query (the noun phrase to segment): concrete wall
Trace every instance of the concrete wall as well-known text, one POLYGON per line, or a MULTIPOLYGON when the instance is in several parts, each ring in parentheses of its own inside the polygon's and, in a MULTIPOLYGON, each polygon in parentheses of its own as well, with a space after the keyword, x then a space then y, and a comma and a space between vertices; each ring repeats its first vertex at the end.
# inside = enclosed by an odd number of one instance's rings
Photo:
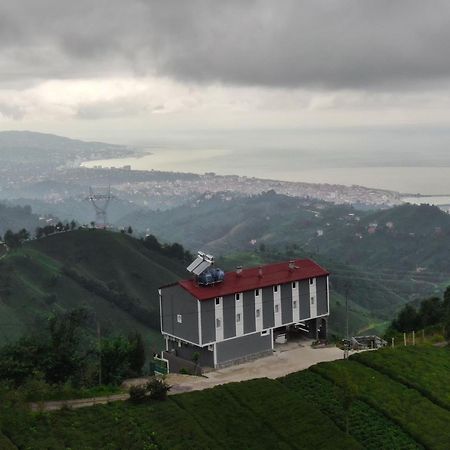
POLYGON ((201 330, 202 344, 206 344, 210 342, 214 342, 216 340, 216 336, 215 327, 216 329, 215 320, 215 299, 212 299, 204 301, 200 301, 201 313, 201 330))
POLYGON ((217 365, 222 365, 233 361, 237 361, 266 353, 271 353, 272 349, 272 338, 270 333, 262 337, 260 331, 252 334, 243 336, 225 341, 216 344, 217 360, 217 365))
POLYGON ((179 285, 175 285, 161 289, 161 305, 162 327, 163 333, 167 333, 194 343, 199 343, 198 302, 195 298, 179 285), (178 323, 177 318, 178 313, 181 315, 182 323, 178 323))

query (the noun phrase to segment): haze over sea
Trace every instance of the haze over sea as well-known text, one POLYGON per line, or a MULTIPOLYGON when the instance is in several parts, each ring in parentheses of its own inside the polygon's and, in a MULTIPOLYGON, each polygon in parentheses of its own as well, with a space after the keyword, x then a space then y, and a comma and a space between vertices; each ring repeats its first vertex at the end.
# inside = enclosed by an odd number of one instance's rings
POLYGON ((278 130, 184 132, 173 133, 169 136, 160 136, 150 141, 137 141, 138 146, 151 153, 139 158, 125 158, 85 162, 85 166, 121 167, 130 164, 133 169, 173 171, 200 173, 209 172, 294 181, 351 185, 356 184, 376 188, 394 190, 404 193, 433 195, 450 195, 450 132, 446 130, 412 129, 406 130, 312 130, 306 131, 278 130))

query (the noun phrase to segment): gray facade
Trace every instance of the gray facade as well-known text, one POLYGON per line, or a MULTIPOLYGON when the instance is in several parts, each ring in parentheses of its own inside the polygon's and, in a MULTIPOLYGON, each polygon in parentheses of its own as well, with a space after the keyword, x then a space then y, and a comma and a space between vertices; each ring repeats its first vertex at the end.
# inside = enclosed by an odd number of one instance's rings
POLYGON ((289 323, 293 322, 293 318, 292 295, 292 283, 281 284, 281 305, 282 323, 289 323))
POLYGON ((270 328, 274 326, 274 297, 273 288, 274 287, 270 286, 262 289, 263 314, 263 328, 265 329, 270 328))
POLYGON ((326 321, 318 318, 329 315, 328 304, 328 281, 326 275, 309 279, 295 280, 279 284, 274 293, 274 286, 263 287, 256 291, 252 289, 216 298, 198 300, 179 284, 161 288, 161 329, 166 338, 171 355, 175 358, 191 361, 195 352, 200 354, 199 364, 206 367, 219 367, 254 357, 272 351, 273 330, 283 334, 283 328, 301 322, 310 337, 324 336, 326 337, 326 321), (239 293, 239 301, 235 300, 239 293))
POLYGON ((190 342, 200 344, 199 337, 198 310, 198 301, 189 293, 179 285, 175 285, 164 288, 161 292, 161 330, 163 334, 168 334, 190 342), (177 320, 181 315, 181 323, 177 320))
POLYGON ((223 310, 224 332, 224 339, 230 338, 236 336, 236 318, 235 299, 235 295, 229 295, 223 297, 223 310))
POLYGON ((310 307, 310 295, 309 280, 303 280, 299 282, 300 309, 300 320, 307 319, 311 316, 310 307))
POLYGON ((272 338, 271 333, 261 337, 261 332, 243 336, 225 341, 216 344, 216 350, 217 366, 226 365, 227 363, 247 360, 264 354, 272 352, 272 338))
POLYGON ((244 334, 256 331, 255 307, 255 291, 248 291, 243 293, 243 302, 244 334))
POLYGON ((216 341, 215 324, 215 299, 209 299, 211 300, 202 301, 200 302, 201 312, 201 335, 202 344, 205 344, 216 341))
POLYGON ((324 315, 328 313, 328 294, 327 290, 328 288, 327 281, 327 277, 321 277, 316 279, 317 299, 317 315, 319 316, 324 315))

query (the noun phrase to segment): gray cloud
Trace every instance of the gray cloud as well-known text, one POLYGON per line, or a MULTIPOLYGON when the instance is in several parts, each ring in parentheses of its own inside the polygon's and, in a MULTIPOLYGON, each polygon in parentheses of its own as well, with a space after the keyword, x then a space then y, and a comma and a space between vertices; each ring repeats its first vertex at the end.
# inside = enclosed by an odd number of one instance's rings
POLYGON ((450 2, 443 0, 428 2, 421 0, 334 0, 321 2, 314 0, 231 0, 214 2, 206 0, 175 1, 143 0, 80 0, 76 2, 57 0, 22 0, 15 2, 0 0, 0 80, 4 83, 16 83, 48 78, 97 77, 108 75, 135 74, 156 74, 199 83, 221 82, 227 84, 290 87, 385 89, 414 88, 446 82, 450 77, 450 2))

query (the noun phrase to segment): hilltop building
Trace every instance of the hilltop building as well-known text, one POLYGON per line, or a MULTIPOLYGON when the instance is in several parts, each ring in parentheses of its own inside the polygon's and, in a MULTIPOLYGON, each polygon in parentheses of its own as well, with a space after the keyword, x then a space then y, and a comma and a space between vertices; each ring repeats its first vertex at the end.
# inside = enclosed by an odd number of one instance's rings
POLYGON ((275 341, 279 342, 290 329, 317 340, 326 338, 329 309, 329 293, 328 272, 310 259, 305 259, 279 263, 248 269, 237 268, 235 272, 224 273, 219 269, 212 268, 212 256, 210 262, 201 261, 206 255, 199 253, 199 262, 195 278, 177 282, 159 289, 161 331, 165 341, 165 350, 161 356, 167 363, 171 372, 178 372, 182 368, 192 368, 193 361, 200 367, 220 368, 272 353, 275 341))

